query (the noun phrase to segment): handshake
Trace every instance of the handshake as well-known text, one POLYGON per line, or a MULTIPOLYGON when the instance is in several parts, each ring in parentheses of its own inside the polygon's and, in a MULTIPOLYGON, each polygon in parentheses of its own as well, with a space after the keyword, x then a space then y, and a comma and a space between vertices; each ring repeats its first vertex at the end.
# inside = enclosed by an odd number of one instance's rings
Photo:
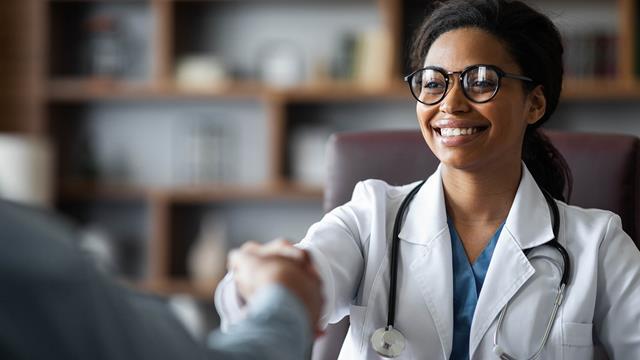
POLYGON ((261 288, 271 285, 280 285, 285 287, 302 302, 306 309, 309 322, 315 329, 316 336, 321 333, 317 326, 323 304, 321 280, 312 263, 309 255, 306 251, 295 247, 285 240, 275 240, 263 245, 253 242, 247 242, 241 248, 231 251, 228 258, 228 269, 233 272, 237 292, 244 301, 250 300, 253 294, 261 288))

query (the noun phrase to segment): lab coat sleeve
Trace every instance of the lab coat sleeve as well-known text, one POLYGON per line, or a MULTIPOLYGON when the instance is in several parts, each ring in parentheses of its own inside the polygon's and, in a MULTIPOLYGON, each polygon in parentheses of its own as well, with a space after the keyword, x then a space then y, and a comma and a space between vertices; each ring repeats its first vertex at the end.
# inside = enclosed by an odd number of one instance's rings
POLYGON ((222 332, 227 332, 230 326, 246 318, 247 309, 244 303, 238 293, 233 278, 233 273, 229 272, 219 284, 215 292, 214 300, 216 308, 221 320, 221 324, 220 328, 222 332))
POLYGON ((611 359, 640 359, 640 252, 631 239, 622 229, 620 218, 616 215, 611 215, 606 234, 600 245, 597 284, 596 312, 595 325, 598 338, 611 359))
MULTIPOLYGON (((357 290, 364 264, 362 239, 367 239, 370 214, 375 196, 372 195, 374 185, 367 186, 367 182, 361 182, 356 185, 351 201, 327 214, 318 222, 310 227, 305 237, 297 246, 309 252, 323 283, 324 301, 324 308, 320 322, 321 326, 338 321, 349 313, 349 306, 357 290)), ((246 317, 246 309, 237 292, 233 278, 233 274, 228 273, 218 286, 215 295, 215 305, 221 319, 221 329, 226 332, 231 325, 237 323, 246 317)))
POLYGON ((335 209, 324 216, 321 221, 313 225, 298 246, 308 251, 322 280, 324 289, 324 307, 320 322, 321 326, 340 321, 344 316, 349 315, 349 308, 358 290, 365 263, 366 242, 369 240, 372 214, 377 206, 385 206, 381 197, 382 189, 375 189, 378 184, 370 182, 361 182, 356 185, 351 201, 346 204, 335 209))

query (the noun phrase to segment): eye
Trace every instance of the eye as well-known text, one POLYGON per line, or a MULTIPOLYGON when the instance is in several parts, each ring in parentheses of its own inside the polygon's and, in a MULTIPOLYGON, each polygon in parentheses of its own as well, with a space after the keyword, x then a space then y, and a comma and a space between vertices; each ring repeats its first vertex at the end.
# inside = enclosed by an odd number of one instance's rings
POLYGON ((428 81, 427 83, 426 81, 423 87, 430 90, 444 89, 444 84, 440 82, 434 81, 428 81))
POLYGON ((474 92, 489 92, 493 91, 496 87, 497 85, 495 81, 487 80, 483 80, 477 79, 479 80, 475 80, 470 83, 470 89, 474 92))
POLYGON ((495 87, 495 83, 493 81, 485 80, 477 80, 472 83, 473 88, 474 87, 481 88, 491 88, 495 87))

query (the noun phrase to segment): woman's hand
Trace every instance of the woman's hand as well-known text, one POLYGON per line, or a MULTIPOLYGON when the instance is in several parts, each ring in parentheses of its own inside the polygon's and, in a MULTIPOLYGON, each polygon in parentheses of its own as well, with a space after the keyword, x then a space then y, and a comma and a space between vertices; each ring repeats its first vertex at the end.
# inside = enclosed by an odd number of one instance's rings
POLYGON ((303 302, 307 310, 310 323, 316 328, 322 307, 322 288, 320 279, 313 267, 307 253, 282 240, 276 240, 264 245, 253 242, 248 242, 239 249, 230 252, 228 263, 229 270, 233 271, 236 287, 241 297, 248 299, 261 287, 272 284, 280 284, 288 289, 303 302))

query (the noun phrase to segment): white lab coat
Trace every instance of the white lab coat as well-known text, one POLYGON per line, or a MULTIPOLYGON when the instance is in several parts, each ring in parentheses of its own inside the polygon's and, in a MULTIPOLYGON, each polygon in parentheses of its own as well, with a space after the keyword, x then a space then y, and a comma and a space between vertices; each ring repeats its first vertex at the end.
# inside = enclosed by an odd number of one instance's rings
MULTIPOLYGON (((640 253, 628 235, 622 231, 620 217, 608 211, 578 208, 558 201, 560 216, 559 242, 568 250, 572 267, 569 285, 541 359, 584 359, 599 358, 640 359, 640 253)), ((309 251, 324 283, 326 300, 323 322, 335 322, 350 314, 351 326, 338 359, 381 359, 370 346, 370 337, 374 331, 386 324, 389 288, 389 251, 394 219, 402 200, 417 183, 396 187, 379 180, 369 180, 357 184, 351 201, 327 214, 322 220, 311 227, 299 246, 309 251)), ((524 163, 521 182, 494 251, 472 322, 469 347, 470 359, 496 359, 493 349, 493 339, 499 313, 508 302, 509 306, 498 343, 516 358, 526 358, 535 352, 542 338, 559 282, 560 271, 548 260, 529 260, 522 251, 545 243, 553 237, 551 216, 546 201, 524 163)), ((408 344, 399 359, 449 359, 452 348, 453 318, 452 255, 441 176, 439 168, 419 191, 411 203, 401 230, 395 327, 405 335, 408 344)), ((228 276, 218 289, 216 302, 224 325, 239 319, 239 307, 232 281, 228 276)), ((530 255, 546 255, 561 262, 560 254, 546 246, 531 251, 530 255)))

